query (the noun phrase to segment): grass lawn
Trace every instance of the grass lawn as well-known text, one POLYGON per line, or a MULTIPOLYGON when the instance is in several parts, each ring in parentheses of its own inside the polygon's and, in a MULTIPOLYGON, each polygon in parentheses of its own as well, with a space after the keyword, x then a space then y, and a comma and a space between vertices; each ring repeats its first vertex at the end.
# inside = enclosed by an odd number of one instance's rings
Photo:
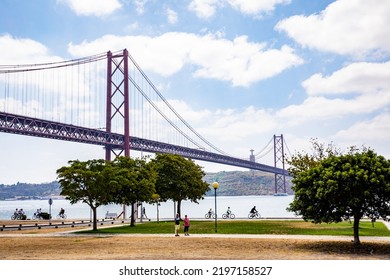
MULTIPOLYGON (((218 221, 218 226, 217 228, 218 234, 280 234, 303 235, 330 235, 353 236, 353 224, 348 222, 335 223, 329 224, 316 224, 309 222, 300 221, 266 220, 244 221, 234 220, 236 221, 218 221)), ((124 234, 155 234, 174 233, 174 223, 173 222, 154 222, 138 223, 134 228, 124 224, 124 226, 100 229, 95 233, 124 234)), ((360 223, 359 236, 390 236, 390 232, 382 222, 375 222, 374 227, 370 221, 364 221, 360 223)), ((214 221, 191 221, 190 234, 211 234, 215 233, 215 226, 214 221)), ((181 226, 181 233, 183 230, 183 226, 181 226)), ((91 233, 94 231, 87 231, 91 233)))

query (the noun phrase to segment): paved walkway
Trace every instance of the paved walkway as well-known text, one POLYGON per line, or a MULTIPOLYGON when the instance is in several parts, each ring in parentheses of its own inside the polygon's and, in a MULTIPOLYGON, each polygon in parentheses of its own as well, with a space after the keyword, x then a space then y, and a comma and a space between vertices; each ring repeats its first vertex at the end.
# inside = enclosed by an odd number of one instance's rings
MULTIPOLYGON (((353 236, 341 236, 319 235, 285 235, 263 234, 217 234, 192 234, 188 236, 181 235, 180 237, 175 237, 174 234, 121 234, 120 237, 155 237, 178 238, 247 238, 270 239, 287 239, 312 240, 325 241, 329 240, 342 241, 353 241, 353 236)), ((78 229, 76 230, 59 232, 55 232, 32 234, 14 233, 0 234, 0 238, 19 237, 27 238, 50 237, 76 237, 74 236, 83 237, 91 237, 91 234, 83 234, 79 232, 84 229, 78 229), (73 233, 78 232, 77 235, 73 233)), ((370 236, 360 236, 360 240, 363 242, 366 241, 385 241, 390 242, 390 237, 370 236)), ((116 234, 95 234, 92 236, 100 237, 119 236, 116 234)), ((387 227, 390 231, 390 222, 382 221, 387 227)))

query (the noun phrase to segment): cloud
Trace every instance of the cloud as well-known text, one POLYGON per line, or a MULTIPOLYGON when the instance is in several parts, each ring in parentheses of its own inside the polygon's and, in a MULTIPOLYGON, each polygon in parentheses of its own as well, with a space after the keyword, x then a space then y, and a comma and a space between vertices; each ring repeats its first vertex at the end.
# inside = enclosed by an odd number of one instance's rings
POLYGON ((7 34, 4 35, 0 36, 0 60, 3 65, 7 64, 11 65, 20 64, 26 64, 48 62, 57 61, 62 60, 55 56, 51 56, 47 47, 40 43, 34 40, 26 38, 17 38, 7 34))
POLYGON ((144 13, 145 9, 145 4, 150 0, 134 0, 134 4, 136 7, 136 12, 141 15, 142 14, 144 13))
POLYGON ((345 129, 341 130, 335 135, 335 139, 351 142, 355 139, 359 139, 361 145, 367 142, 377 142, 387 141, 390 137, 390 115, 387 111, 383 113, 378 115, 372 119, 360 121, 349 127, 345 129))
POLYGON ((122 4, 117 0, 94 0, 93 3, 89 0, 59 0, 70 7, 77 15, 82 16, 103 16, 111 14, 122 7, 122 4))
POLYGON ((178 19, 178 14, 173 10, 169 8, 167 8, 166 11, 168 21, 170 24, 174 24, 177 23, 178 19))
POLYGON ((365 62, 357 63, 353 63, 333 73, 329 76, 325 77, 321 74, 316 74, 311 77, 302 83, 303 86, 309 95, 340 95, 349 93, 370 94, 375 94, 382 91, 390 92, 390 61, 386 62, 380 63, 371 63, 365 62))
POLYGON ((277 126, 276 121, 272 113, 262 109, 258 109, 252 106, 250 106, 241 111, 232 109, 228 110, 217 110, 211 115, 209 114, 204 120, 204 126, 198 131, 203 135, 207 135, 209 139, 218 139, 222 142, 239 142, 244 140, 264 133, 266 134, 272 133, 277 126))
POLYGON ((301 104, 288 106, 278 112, 278 116, 297 124, 307 121, 330 120, 339 118, 343 116, 374 113, 384 109, 390 105, 390 85, 388 81, 390 80, 390 62, 378 63, 353 63, 338 70, 326 77, 319 73, 315 74, 303 82, 302 85, 308 94, 307 99, 301 104))
POLYGON ((257 15, 263 13, 267 13, 272 12, 275 8, 276 5, 281 4, 288 4, 292 1, 290 0, 254 0, 250 1, 246 0, 227 0, 228 3, 235 9, 245 14, 252 15, 257 15))
POLYGON ((324 10, 320 13, 307 16, 303 15, 296 15, 281 21, 275 26, 276 30, 286 32, 288 36, 295 40, 304 47, 311 48, 343 55, 351 55, 357 57, 365 56, 377 53, 390 52, 390 30, 388 27, 390 24, 390 1, 340 0, 332 3, 324 10))
POLYGON ((188 7, 189 10, 195 12, 196 16, 200 18, 206 19, 211 17, 215 14, 217 6, 221 1, 219 0, 192 0, 188 7))
POLYGON ((268 13, 274 10, 276 5, 281 4, 290 4, 291 0, 236 0, 192 0, 188 7, 192 11, 196 14, 199 18, 206 19, 210 18, 216 14, 217 8, 223 7, 227 5, 236 10, 244 14, 255 16, 264 13, 268 13))
POLYGON ((77 45, 70 43, 68 49, 73 56, 86 56, 96 53, 100 53, 104 50, 118 50, 131 46, 131 53, 144 70, 149 70, 164 76, 169 76, 178 72, 186 65, 191 65, 196 68, 193 73, 195 77, 225 81, 231 82, 233 86, 249 86, 254 83, 274 76, 292 67, 303 64, 303 60, 295 54, 292 48, 284 46, 279 49, 267 49, 265 44, 253 42, 249 42, 247 36, 240 36, 231 41, 212 34, 207 34, 202 36, 190 33, 170 32, 156 37, 142 36, 123 36, 107 35, 90 42, 83 42, 77 45))

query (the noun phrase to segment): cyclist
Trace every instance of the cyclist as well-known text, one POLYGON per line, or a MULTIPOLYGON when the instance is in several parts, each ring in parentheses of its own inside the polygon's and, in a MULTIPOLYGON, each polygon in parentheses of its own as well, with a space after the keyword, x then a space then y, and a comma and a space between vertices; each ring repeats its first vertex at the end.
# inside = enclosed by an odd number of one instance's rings
POLYGON ((213 212, 211 207, 208 212, 209 215, 211 216, 213 212))
POLYGON ((41 212, 42 214, 41 209, 42 208, 40 208, 36 210, 35 214, 37 218, 40 218, 41 216, 41 212))
POLYGON ((60 216, 62 217, 64 215, 65 211, 62 207, 59 213, 60 216))
POLYGON ((254 214, 258 212, 256 209, 256 206, 254 206, 250 211, 251 214, 254 214))
POLYGON ((227 209, 226 214, 229 215, 231 214, 230 205, 227 209))

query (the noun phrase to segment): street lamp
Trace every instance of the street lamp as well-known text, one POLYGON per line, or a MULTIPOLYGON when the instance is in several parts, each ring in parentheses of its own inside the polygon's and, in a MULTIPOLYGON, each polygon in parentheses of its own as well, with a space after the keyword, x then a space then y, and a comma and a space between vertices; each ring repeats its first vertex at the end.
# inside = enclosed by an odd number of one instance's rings
POLYGON ((215 232, 217 232, 217 204, 216 193, 218 186, 219 188, 219 183, 217 182, 213 182, 212 185, 214 189, 215 193, 215 232))

